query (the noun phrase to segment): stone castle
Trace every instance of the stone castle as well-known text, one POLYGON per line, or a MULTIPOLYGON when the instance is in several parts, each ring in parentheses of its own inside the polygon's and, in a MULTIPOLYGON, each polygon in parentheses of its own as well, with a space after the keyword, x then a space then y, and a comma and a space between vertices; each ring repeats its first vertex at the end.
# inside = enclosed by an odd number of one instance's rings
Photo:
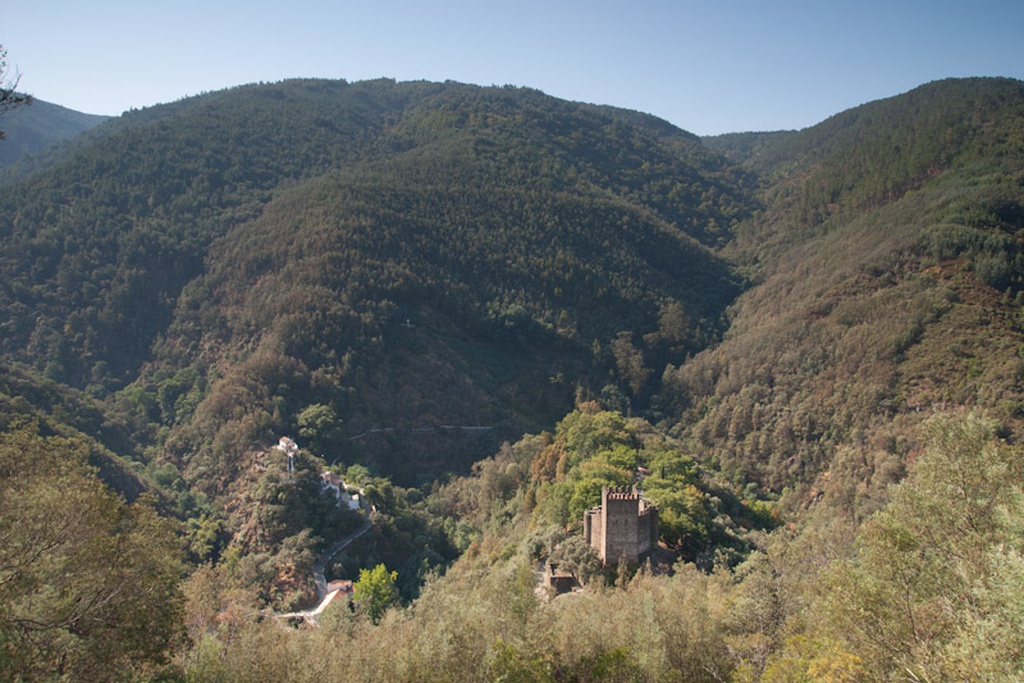
POLYGON ((632 564, 639 564, 641 557, 656 547, 659 539, 657 508, 641 496, 636 487, 602 488, 602 504, 584 513, 583 528, 584 538, 597 552, 602 562, 606 565, 623 561, 632 564))

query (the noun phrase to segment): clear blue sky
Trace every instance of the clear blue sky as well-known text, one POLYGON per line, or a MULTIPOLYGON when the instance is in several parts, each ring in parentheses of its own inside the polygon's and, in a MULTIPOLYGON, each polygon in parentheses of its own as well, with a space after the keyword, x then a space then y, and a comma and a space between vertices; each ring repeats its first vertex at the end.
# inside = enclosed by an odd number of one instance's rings
POLYGON ((114 114, 229 86, 294 77, 342 78, 353 81, 379 77, 530 86, 560 98, 620 106, 652 113, 696 134, 803 128, 863 102, 899 94, 928 81, 949 77, 1002 76, 1024 79, 1024 0, 621 0, 491 2, 487 0, 251 0, 247 2, 135 0, 15 0, 0 12, 0 43, 7 47, 9 66, 21 73, 21 89, 45 100, 90 113, 114 114))

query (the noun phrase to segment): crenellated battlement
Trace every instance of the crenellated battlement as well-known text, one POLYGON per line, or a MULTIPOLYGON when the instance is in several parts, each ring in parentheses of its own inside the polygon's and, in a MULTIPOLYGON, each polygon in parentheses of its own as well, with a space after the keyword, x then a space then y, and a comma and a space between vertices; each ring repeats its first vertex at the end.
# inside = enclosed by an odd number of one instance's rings
POLYGON ((611 487, 606 489, 606 496, 608 500, 640 500, 640 495, 635 486, 622 486, 620 487, 611 487))

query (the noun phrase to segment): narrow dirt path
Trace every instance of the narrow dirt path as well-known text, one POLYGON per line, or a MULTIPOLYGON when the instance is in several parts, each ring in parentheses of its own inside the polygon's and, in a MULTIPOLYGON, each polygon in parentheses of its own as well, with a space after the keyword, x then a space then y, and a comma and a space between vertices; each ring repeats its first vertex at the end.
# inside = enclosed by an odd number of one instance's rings
POLYGON ((320 555, 314 563, 314 578, 316 586, 318 606, 323 601, 327 593, 327 584, 325 573, 327 567, 335 556, 349 545, 372 528, 371 519, 367 516, 362 525, 355 531, 332 544, 320 555))
POLYGON ((277 614, 273 615, 278 619, 285 620, 298 619, 315 624, 316 617, 324 610, 328 603, 327 583, 325 575, 326 569, 335 556, 372 528, 372 522, 368 514, 359 528, 334 543, 318 556, 314 564, 313 569, 317 595, 315 608, 308 610, 277 614))

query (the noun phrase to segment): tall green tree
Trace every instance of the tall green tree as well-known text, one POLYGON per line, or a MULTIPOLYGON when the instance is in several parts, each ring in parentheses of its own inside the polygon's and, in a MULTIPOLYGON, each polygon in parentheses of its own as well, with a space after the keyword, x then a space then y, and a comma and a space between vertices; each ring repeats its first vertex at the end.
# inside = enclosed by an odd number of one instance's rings
POLYGON ((633 395, 635 402, 639 402, 641 392, 652 373, 651 369, 646 367, 642 350, 634 345, 632 332, 624 331, 619 333, 611 343, 612 350, 620 378, 628 385, 633 395))
POLYGON ((316 454, 333 460, 337 458, 337 454, 331 449, 336 449, 341 435, 341 422, 333 406, 316 403, 308 406, 298 413, 296 420, 299 430, 299 436, 307 440, 309 448, 316 454))
POLYGON ((357 606, 376 624, 389 607, 397 603, 398 599, 398 591, 396 587, 397 571, 389 572, 384 564, 379 564, 372 569, 361 569, 359 578, 353 585, 353 598, 357 606))

